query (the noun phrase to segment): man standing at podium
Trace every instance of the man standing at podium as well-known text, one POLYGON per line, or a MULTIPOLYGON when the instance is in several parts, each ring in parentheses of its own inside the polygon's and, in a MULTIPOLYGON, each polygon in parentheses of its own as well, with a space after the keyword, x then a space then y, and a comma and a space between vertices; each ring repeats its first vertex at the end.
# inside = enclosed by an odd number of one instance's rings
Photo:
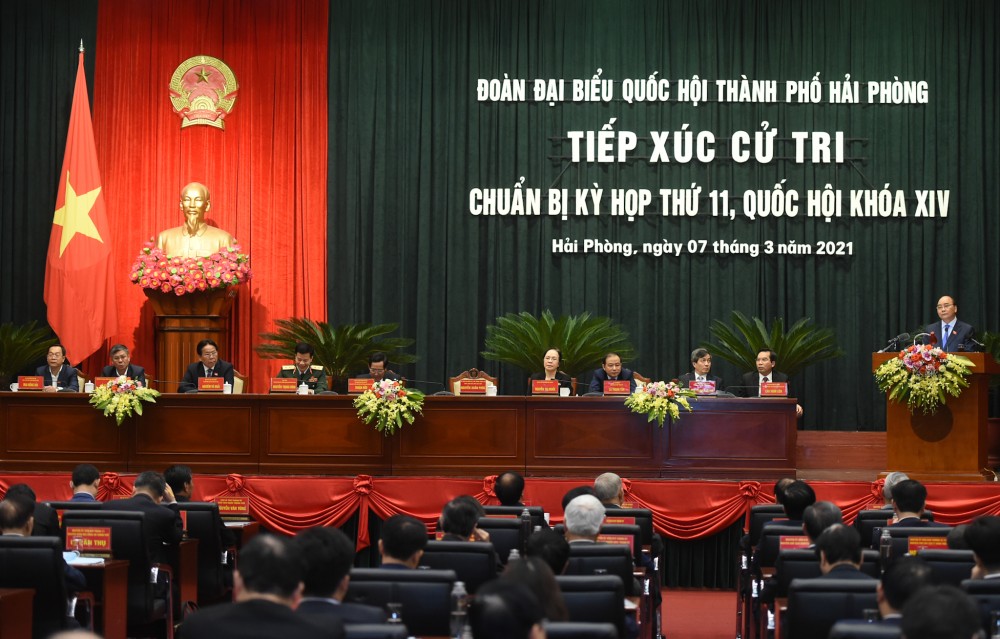
POLYGON ((956 352, 976 349, 968 347, 970 339, 974 337, 974 330, 972 326, 957 319, 957 305, 952 297, 945 295, 938 300, 936 308, 940 321, 929 324, 925 328, 925 332, 934 334, 938 337, 937 344, 942 350, 949 352, 956 352))

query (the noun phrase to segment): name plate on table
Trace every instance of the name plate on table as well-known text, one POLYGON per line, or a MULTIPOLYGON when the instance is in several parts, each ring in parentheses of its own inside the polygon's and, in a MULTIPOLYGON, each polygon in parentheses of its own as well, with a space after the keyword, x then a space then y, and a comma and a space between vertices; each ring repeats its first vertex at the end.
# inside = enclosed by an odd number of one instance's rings
POLYGON ((788 397, 787 382, 767 382, 760 385, 760 397, 788 397))
POLYGON ((597 542, 614 545, 624 545, 628 546, 631 552, 634 552, 633 544, 635 538, 631 535, 603 534, 599 534, 597 537, 597 542))
POLYGON ((272 393, 297 393, 298 381, 296 378, 276 378, 271 378, 271 385, 270 389, 272 393))
POLYGON ((118 378, 115 377, 95 377, 93 381, 96 387, 101 387, 114 380, 118 378))
POLYGON ((18 376, 17 387, 19 391, 41 391, 44 387, 43 376, 18 376))
POLYGON ((369 378, 348 378, 348 394, 361 394, 370 389, 373 383, 373 380, 369 378))
POLYGON ((947 549, 947 537, 943 536, 910 536, 908 539, 908 550, 909 554, 916 554, 916 551, 928 549, 947 549))
POLYGON ((221 376, 215 376, 211 377, 204 377, 198 378, 198 392, 223 392, 223 387, 225 380, 225 378, 221 376))
POLYGON ((66 532, 65 549, 78 551, 82 554, 90 555, 111 556, 112 549, 111 542, 111 527, 68 526, 66 532))
POLYGON ((713 381, 689 381, 689 389, 693 391, 698 395, 712 395, 716 394, 716 383, 713 381))
POLYGON ((802 535, 783 535, 779 537, 779 550, 798 549, 806 549, 809 547, 810 543, 808 536, 802 535))
POLYGON ((215 501, 219 508, 220 517, 249 517, 249 498, 238 496, 218 496, 215 501))
POLYGON ((463 379, 459 381, 459 386, 458 390, 460 395, 485 395, 487 387, 487 379, 463 379))
POLYGON ((606 516, 603 524, 626 525, 635 525, 636 523, 635 517, 613 516, 606 516))
POLYGON ((532 391, 532 395, 559 395, 560 380, 532 380, 531 387, 532 391))
POLYGON ((607 380, 603 382, 603 395, 629 395, 631 392, 631 386, 629 380, 607 380))

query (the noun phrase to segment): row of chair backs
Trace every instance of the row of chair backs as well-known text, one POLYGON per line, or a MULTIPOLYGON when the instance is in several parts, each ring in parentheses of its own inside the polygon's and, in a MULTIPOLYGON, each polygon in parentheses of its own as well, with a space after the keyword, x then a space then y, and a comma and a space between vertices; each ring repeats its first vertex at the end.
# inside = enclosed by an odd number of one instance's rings
POLYGON ((785 536, 801 536, 805 534, 801 526, 794 526, 775 524, 762 529, 758 542, 755 546, 755 556, 758 566, 762 568, 773 568, 776 564, 780 548, 780 537, 785 536))
POLYGON ((522 531, 519 519, 483 517, 479 519, 477 526, 490 535, 490 542, 493 546, 500 561, 506 565, 510 552, 514 549, 519 549, 523 547, 522 531))
POLYGON ((443 541, 428 541, 419 565, 430 569, 454 571, 458 580, 463 581, 468 592, 473 595, 481 585, 497 577, 497 554, 491 542, 443 541))
POLYGON ((211 502, 179 502, 177 506, 180 511, 186 512, 186 529, 189 537, 198 540, 198 598, 203 601, 215 601, 221 599, 228 592, 227 575, 231 570, 221 559, 223 551, 228 550, 223 547, 222 536, 224 525, 219 512, 218 504, 211 502))
POLYGON ((375 606, 384 609, 388 603, 400 603, 402 607, 402 618, 411 636, 449 636, 450 630, 451 589, 458 578, 454 570, 414 570, 379 568, 364 569, 356 568, 351 571, 351 577, 345 601, 375 606))
POLYGON ((900 625, 871 623, 861 620, 843 620, 836 623, 831 629, 828 639, 900 639, 902 635, 900 625))
POLYGON ((994 631, 990 626, 991 614, 1000 609, 1000 579, 966 579, 961 582, 960 586, 976 603, 980 609, 981 625, 985 632, 987 637, 994 631))
MULTIPOLYGON (((618 639, 619 635, 615 625, 608 623, 548 622, 545 627, 547 639, 618 639)), ((409 636, 406 626, 401 624, 349 624, 345 626, 346 639, 405 639, 409 636)))
POLYGON ((639 595, 634 590, 633 561, 627 547, 621 545, 601 544, 583 544, 575 543, 570 545, 570 554, 567 566, 564 574, 575 576, 591 576, 604 574, 615 577, 621 582, 624 592, 628 595, 639 595))
MULTIPOLYGON (((878 549, 878 537, 874 533, 875 529, 884 527, 890 523, 894 515, 893 509, 876 509, 872 510, 864 510, 859 512, 853 524, 859 532, 862 544, 867 545, 874 549, 878 549)), ((922 519, 933 522, 934 518, 933 514, 929 511, 924 511, 921 516, 922 519)))
POLYGON ((508 506, 492 505, 490 506, 484 506, 484 510, 487 517, 501 516, 509 518, 510 516, 519 517, 525 508, 527 508, 532 520, 532 529, 536 526, 540 526, 544 527, 545 523, 543 506, 508 506))
POLYGON ((33 602, 33 637, 41 639, 67 627, 67 596, 62 556, 62 543, 58 537, 30 537, 0 536, 0 588, 29 588, 35 591, 33 602))
POLYGON ((926 562, 931 570, 931 579, 935 585, 942 585, 946 584, 959 587, 963 581, 969 579, 975 563, 973 551, 969 550, 935 549, 925 549, 917 552, 917 556, 926 562))
MULTIPOLYGON (((603 524, 600 528, 600 535, 630 536, 632 539, 632 555, 634 565, 641 565, 642 545, 642 534, 639 525, 617 524, 603 524)), ((559 533, 565 535, 565 527, 562 523, 554 527, 554 530, 559 533)))
POLYGON ((748 531, 750 547, 755 547, 758 545, 764 524, 768 522, 786 517, 782 506, 777 504, 752 505, 749 517, 749 527, 748 531))
POLYGON ((860 580, 817 578, 815 579, 796 579, 790 583, 788 591, 788 608, 783 636, 789 639, 814 639, 818 637, 826 637, 834 624, 838 621, 846 619, 863 619, 864 609, 877 609, 876 592, 877 580, 860 580))
POLYGON ((642 545, 648 546, 652 544, 653 532, 653 515, 650 509, 610 508, 606 508, 605 515, 608 518, 622 517, 627 518, 633 518, 640 531, 640 541, 642 545))
MULTIPOLYGON (((796 579, 809 579, 822 577, 817 551, 813 549, 789 549, 780 551, 776 566, 775 578, 777 582, 774 597, 783 598, 788 596, 788 588, 791 582, 796 579)), ((877 551, 866 549, 862 551, 861 571, 876 579, 880 578, 879 556, 877 551)))
POLYGON ((556 579, 568 610, 569 620, 574 622, 611 623, 617 631, 617 636, 625 638, 624 590, 621 581, 613 576, 589 576, 557 575, 556 579))

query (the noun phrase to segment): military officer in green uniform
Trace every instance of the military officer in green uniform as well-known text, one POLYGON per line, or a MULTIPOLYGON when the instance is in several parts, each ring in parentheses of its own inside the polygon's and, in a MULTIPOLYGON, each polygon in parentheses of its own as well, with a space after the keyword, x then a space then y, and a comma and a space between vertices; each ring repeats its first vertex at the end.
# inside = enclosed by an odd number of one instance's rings
POLYGON ((295 348, 294 364, 283 366, 277 377, 282 378, 294 378, 298 380, 297 386, 305 383, 312 392, 322 392, 328 390, 326 374, 322 365, 312 365, 315 351, 313 346, 304 342, 299 342, 295 348))

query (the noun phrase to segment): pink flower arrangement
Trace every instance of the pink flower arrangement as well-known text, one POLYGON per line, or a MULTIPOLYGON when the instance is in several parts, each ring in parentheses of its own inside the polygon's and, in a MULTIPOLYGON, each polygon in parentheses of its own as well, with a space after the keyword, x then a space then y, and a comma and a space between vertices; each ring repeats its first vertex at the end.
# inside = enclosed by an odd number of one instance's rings
POLYGON ((938 348, 933 344, 926 344, 920 345, 914 344, 900 352, 899 357, 907 371, 911 374, 926 376, 935 375, 949 358, 948 353, 938 348))
POLYGON ((141 250, 130 270, 130 280, 141 287, 174 294, 180 296, 197 292, 237 286, 252 278, 248 255, 242 252, 238 245, 226 248, 206 257, 169 257, 152 242, 147 242, 141 250))

